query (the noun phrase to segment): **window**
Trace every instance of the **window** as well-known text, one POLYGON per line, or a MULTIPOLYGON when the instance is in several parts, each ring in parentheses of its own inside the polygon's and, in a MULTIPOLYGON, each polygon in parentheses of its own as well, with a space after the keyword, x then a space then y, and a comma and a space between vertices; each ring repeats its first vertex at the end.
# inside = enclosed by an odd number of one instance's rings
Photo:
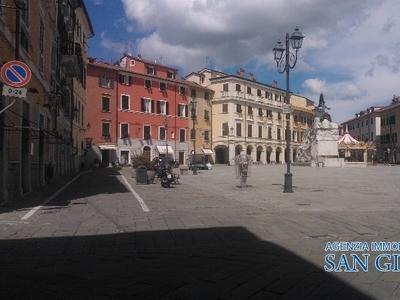
POLYGON ((238 113, 242 113, 242 109, 240 104, 237 104, 236 107, 236 112, 238 113))
POLYGON ((209 96, 209 92, 205 92, 204 95, 204 99, 206 100, 210 100, 209 96))
POLYGON ((142 98, 141 109, 142 112, 152 113, 153 111, 153 105, 154 101, 148 98, 142 98))
POLYGON ((371 132, 371 141, 374 141, 374 134, 375 133, 371 132))
POLYGON ((236 136, 241 136, 241 123, 237 123, 236 126, 236 136))
POLYGON ((257 91, 257 95, 258 97, 262 97, 262 92, 259 88, 257 91))
POLYGON ((186 95, 186 88, 184 87, 180 87, 180 89, 179 93, 182 95, 186 95))
POLYGON ((277 130, 277 139, 280 140, 281 140, 281 130, 279 127, 277 130))
POLYGON ((169 111, 168 113, 168 102, 161 100, 157 102, 157 113, 160 114, 164 115, 168 115, 169 111))
POLYGON ((275 101, 280 101, 280 95, 276 94, 275 95, 275 101))
POLYGON ((121 108, 124 110, 128 110, 129 108, 129 95, 122 95, 121 98, 121 108))
POLYGON ((108 122, 102 122, 102 137, 110 138, 110 123, 108 122))
POLYGON ((156 69, 153 67, 148 66, 147 69, 147 74, 150 75, 154 75, 155 77, 156 73, 156 69))
POLYGON ((208 112, 208 110, 204 110, 204 119, 206 120, 210 120, 209 110, 208 112))
POLYGON ((101 76, 99 76, 99 86, 105 88, 113 89, 114 87, 114 79, 112 78, 101 76))
POLYGON ((251 106, 248 106, 248 114, 251 115, 253 114, 253 110, 251 106))
POLYGON ((253 125, 252 124, 248 124, 247 128, 248 127, 247 135, 248 137, 252 137, 253 127, 253 125))
POLYGON ((145 88, 149 89, 153 86, 151 84, 151 80, 145 80, 145 88))
POLYGON ((271 110, 267 110, 267 116, 268 118, 272 118, 273 116, 273 114, 271 110))
POLYGON ((145 125, 143 126, 144 140, 150 140, 151 138, 151 126, 147 125, 145 125))
POLYGON ((229 104, 225 103, 223 104, 222 105, 222 112, 224 113, 228 113, 228 105, 229 104))
POLYGON ((223 84, 223 90, 224 92, 228 92, 229 90, 228 84, 226 83, 227 84, 223 84))
POLYGON ((127 123, 121 123, 120 126, 121 138, 124 139, 129 138, 129 124, 127 123))
POLYGON ((282 117, 281 112, 278 112, 278 119, 282 119, 282 117))
POLYGON ((204 131, 204 139, 205 141, 209 141, 209 131, 205 130, 207 131, 204 131))
POLYGON ((166 83, 160 82, 160 91, 166 91, 167 87, 166 83))
POLYGON ((241 92, 241 85, 240 84, 236 84, 236 88, 235 91, 240 92, 241 92))
POLYGON ((223 123, 222 126, 222 135, 224 136, 228 136, 229 134, 229 130, 228 123, 223 123))
POLYGON ((190 132, 190 138, 191 140, 195 140, 196 138, 196 129, 191 129, 190 132))
POLYGON ((263 132, 262 128, 263 128, 260 124, 258 127, 258 137, 261 138, 262 138, 262 134, 263 132))
POLYGON ((263 116, 263 112, 262 108, 258 108, 258 114, 259 116, 263 116))
POLYGON ((372 126, 373 122, 373 118, 371 118, 370 123, 372 126))
POLYGON ((159 127, 159 140, 166 140, 166 128, 164 127, 159 127))
POLYGON ((252 90, 251 87, 247 87, 247 94, 251 95, 252 94, 252 90))
POLYGON ((170 71, 167 71, 167 78, 170 79, 175 79, 175 73, 170 71))
POLYGON ((272 139, 272 128, 270 127, 268 127, 268 139, 272 139))
POLYGON ((187 117, 187 105, 183 104, 178 104, 178 116, 181 117, 187 117))
POLYGON ((120 73, 119 78, 119 82, 124 85, 130 85, 131 83, 131 78, 130 76, 122 75, 120 73))
POLYGON ((104 111, 109 112, 110 110, 110 98, 107 96, 102 96, 102 111, 104 111))
POLYGON ((271 100, 272 100, 272 93, 268 92, 265 92, 265 98, 271 100))
POLYGON ((294 122, 298 122, 298 116, 296 114, 294 117, 294 122))
POLYGON ((181 142, 185 142, 186 140, 186 130, 184 129, 180 129, 179 132, 179 141, 181 142))
POLYGON ((194 97, 196 97, 196 90, 195 89, 191 89, 191 95, 192 99, 194 97))

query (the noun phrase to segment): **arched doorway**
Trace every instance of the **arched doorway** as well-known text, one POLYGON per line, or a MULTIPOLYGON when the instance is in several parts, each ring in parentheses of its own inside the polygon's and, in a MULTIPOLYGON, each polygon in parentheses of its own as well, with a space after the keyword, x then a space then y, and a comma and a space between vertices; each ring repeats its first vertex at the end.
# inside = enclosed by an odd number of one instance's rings
POLYGON ((237 155, 241 155, 239 154, 241 153, 243 149, 241 145, 237 145, 235 148, 235 156, 237 155))
POLYGON ((259 162, 261 161, 261 155, 263 151, 263 147, 262 146, 258 146, 256 152, 256 161, 259 162))
POLYGON ((151 159, 151 148, 149 146, 145 146, 143 149, 143 154, 146 159, 150 161, 151 159))
POLYGON ((272 147, 268 146, 270 147, 267 147, 267 162, 268 164, 271 163, 271 159, 272 147))
POLYGON ((228 163, 228 156, 227 152, 228 150, 226 146, 218 146, 214 148, 215 152, 215 163, 218 164, 224 164, 228 163))
POLYGON ((246 154, 251 155, 253 150, 253 148, 250 144, 249 146, 247 146, 246 150, 246 154))
POLYGON ((282 150, 279 146, 276 150, 276 163, 280 163, 280 153, 281 155, 282 150))

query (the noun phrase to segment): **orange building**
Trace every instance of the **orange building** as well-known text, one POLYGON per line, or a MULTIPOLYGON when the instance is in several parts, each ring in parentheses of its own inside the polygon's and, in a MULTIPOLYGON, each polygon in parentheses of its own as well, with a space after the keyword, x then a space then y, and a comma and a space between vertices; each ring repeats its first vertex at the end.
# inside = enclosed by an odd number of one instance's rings
POLYGON ((189 93, 194 86, 202 88, 194 82, 178 79, 178 69, 165 66, 153 61, 144 60, 141 56, 134 57, 126 53, 116 64, 112 65, 91 59, 88 63, 87 90, 88 107, 87 112, 88 130, 86 134, 88 148, 92 150, 88 152, 88 161, 89 167, 97 157, 103 164, 116 163, 123 165, 129 165, 133 156, 143 154, 150 160, 158 156, 169 155, 181 164, 185 164, 188 152, 189 124, 190 115, 189 104, 191 98, 189 93))

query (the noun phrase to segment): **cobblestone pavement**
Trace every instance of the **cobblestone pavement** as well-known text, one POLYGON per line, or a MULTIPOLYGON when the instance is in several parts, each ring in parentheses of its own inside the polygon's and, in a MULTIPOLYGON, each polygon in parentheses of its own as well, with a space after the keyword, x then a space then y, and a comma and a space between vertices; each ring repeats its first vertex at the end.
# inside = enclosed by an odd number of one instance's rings
POLYGON ((282 193, 286 165, 253 165, 247 188, 239 188, 240 182, 235 177, 234 167, 216 166, 212 170, 200 171, 198 175, 189 174, 181 175, 180 184, 168 189, 162 188, 159 183, 147 185, 136 184, 129 168, 101 168, 70 175, 26 196, 21 202, 0 204, 0 299, 400 299, 400 279, 398 259, 400 255, 399 186, 400 166, 391 167, 383 166, 360 168, 316 168, 292 166, 294 193, 282 193), (388 248, 374 251, 375 242, 388 248), (362 245, 361 251, 342 247, 362 245))

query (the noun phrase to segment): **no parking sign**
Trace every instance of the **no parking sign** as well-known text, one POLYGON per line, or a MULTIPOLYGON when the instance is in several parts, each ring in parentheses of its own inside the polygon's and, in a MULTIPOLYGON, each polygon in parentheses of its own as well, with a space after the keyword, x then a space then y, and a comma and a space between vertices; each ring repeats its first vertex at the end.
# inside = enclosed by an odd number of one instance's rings
POLYGON ((13 60, 15 61, 10 61, 4 64, 1 69, 1 76, 3 80, 6 84, 10 86, 19 88, 24 86, 30 81, 31 77, 31 71, 29 67, 24 63, 19 61, 13 60))

